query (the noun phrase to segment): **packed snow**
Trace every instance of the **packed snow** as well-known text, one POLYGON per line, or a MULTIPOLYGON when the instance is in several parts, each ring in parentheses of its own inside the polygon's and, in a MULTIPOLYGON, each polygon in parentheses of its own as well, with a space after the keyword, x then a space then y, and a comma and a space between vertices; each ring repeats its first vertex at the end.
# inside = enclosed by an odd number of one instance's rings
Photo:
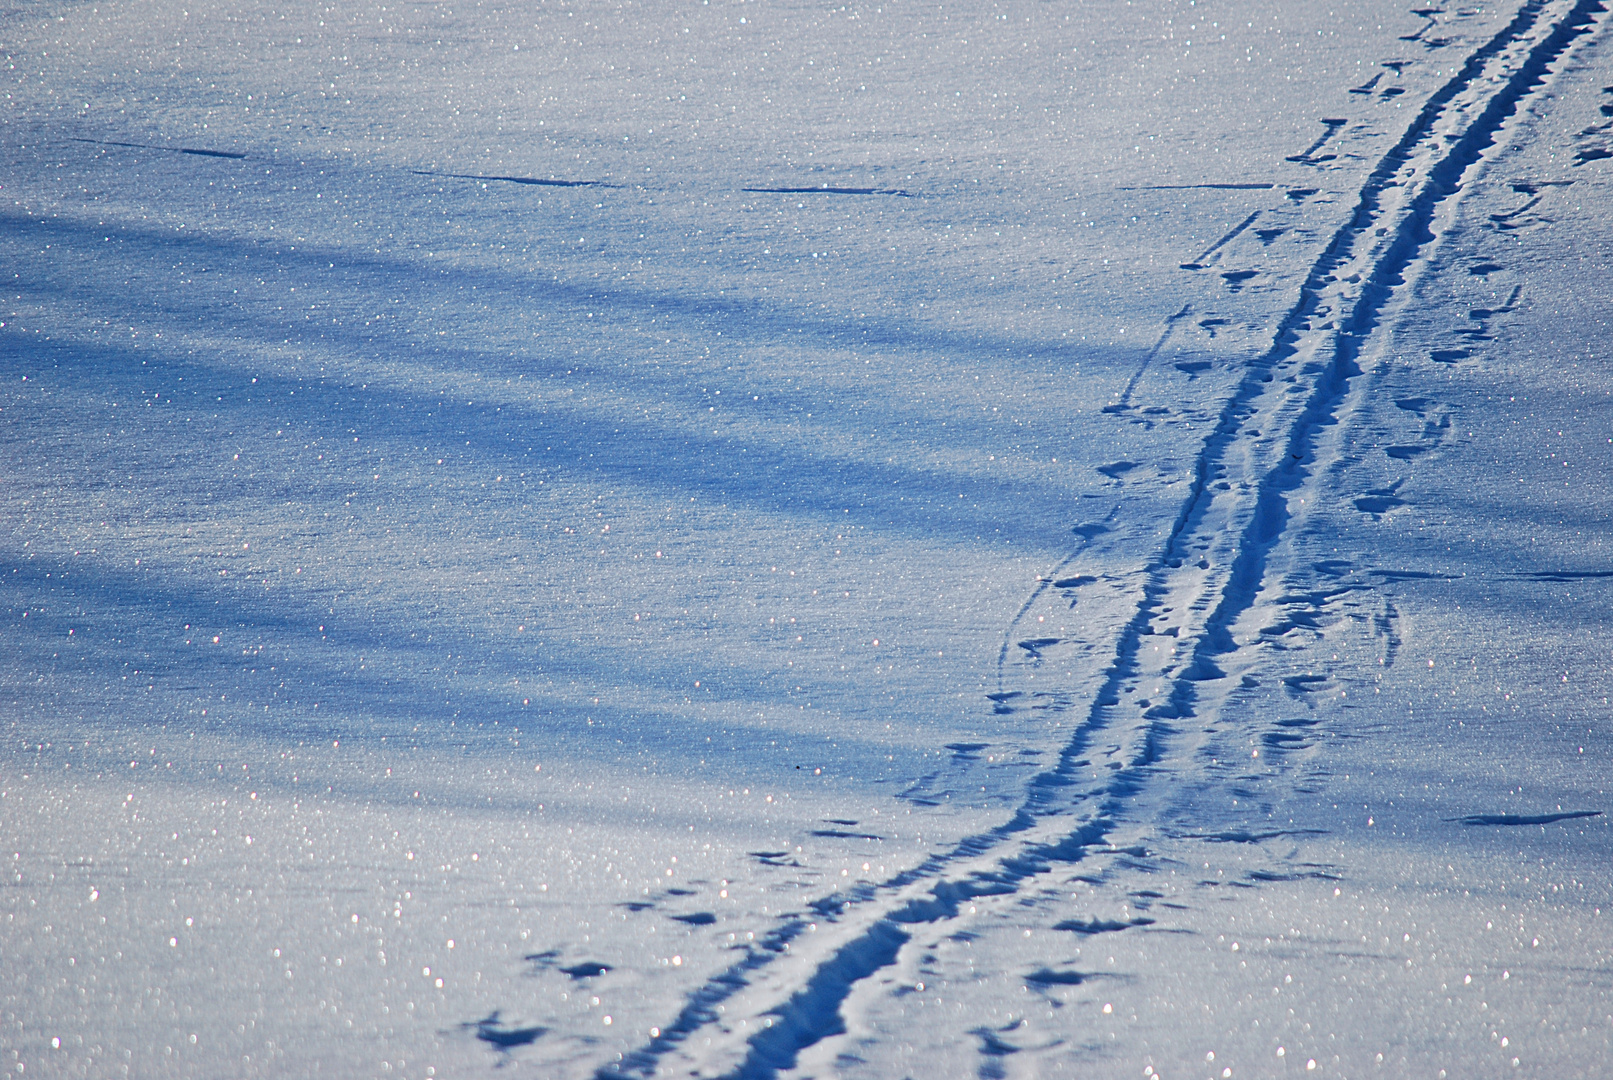
POLYGON ((760 2, 308 5, 42 0, 5 9, 0 322, 0 839, 0 1070, 24 1076, 847 1077, 1601 1076, 1613 1054, 1613 560, 1613 14, 1602 0, 1513 0, 1461 8, 1169 0, 970 4, 760 2))

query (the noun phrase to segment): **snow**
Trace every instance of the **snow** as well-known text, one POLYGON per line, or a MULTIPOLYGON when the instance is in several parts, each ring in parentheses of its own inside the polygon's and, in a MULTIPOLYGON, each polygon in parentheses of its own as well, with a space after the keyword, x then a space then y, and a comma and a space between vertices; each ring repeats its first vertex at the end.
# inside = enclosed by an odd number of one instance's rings
POLYGON ((1608 340, 1613 54, 1604 4, 1547 0, 1458 9, 1168 2, 952 7, 762 3, 278 7, 154 2, 8 10, 1 327, 0 832, 10 859, 0 935, 0 1068, 28 1075, 454 1076, 507 1067, 538 1076, 1131 1076, 1596 1074, 1610 1047, 1608 520, 1613 438, 1608 340))

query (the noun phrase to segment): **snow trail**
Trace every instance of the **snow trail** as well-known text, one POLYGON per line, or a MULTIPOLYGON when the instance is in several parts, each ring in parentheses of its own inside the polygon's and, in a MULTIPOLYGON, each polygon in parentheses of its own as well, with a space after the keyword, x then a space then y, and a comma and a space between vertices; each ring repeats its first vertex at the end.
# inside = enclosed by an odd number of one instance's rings
MULTIPOLYGON (((1291 516, 1288 507, 1315 474, 1317 438, 1338 420, 1361 355, 1395 289, 1434 241, 1437 214, 1555 61, 1608 10, 1602 0, 1556 3, 1535 0, 1474 53, 1426 103, 1365 180, 1355 210, 1316 257, 1268 352, 1252 361, 1198 455, 1189 493, 1157 555, 1144 572, 1141 601, 1119 635, 1102 689, 1060 753, 1058 765, 1031 778, 1024 801, 1008 821, 877 885, 830 896, 812 905, 828 931, 792 915, 740 961, 693 993, 677 1021, 640 1050, 597 1072, 601 1079, 653 1075, 674 1055, 706 1074, 760 1080, 794 1067, 803 1051, 846 1030, 840 1007, 858 983, 896 960, 914 925, 953 919, 975 898, 1014 894, 1027 880, 1109 843, 1118 822, 1138 819, 1142 796, 1171 773, 1161 762, 1180 735, 1177 721, 1215 715, 1232 684, 1222 665, 1239 647, 1231 629, 1259 600, 1269 551, 1281 538, 1291 516), (1121 743, 1120 766, 1098 783, 1081 783, 1081 761, 1099 737, 1121 743), (753 1031, 718 1011, 725 1001, 737 1015, 759 1017, 753 1031), (711 1046, 693 1049, 691 1035, 709 1030, 711 1046), (1120 702, 1131 690, 1146 696, 1129 707, 1120 702)), ((1046 574, 1015 620, 1059 576, 1046 574)), ((1148 358, 1156 354, 1184 310, 1173 316, 1148 358)))

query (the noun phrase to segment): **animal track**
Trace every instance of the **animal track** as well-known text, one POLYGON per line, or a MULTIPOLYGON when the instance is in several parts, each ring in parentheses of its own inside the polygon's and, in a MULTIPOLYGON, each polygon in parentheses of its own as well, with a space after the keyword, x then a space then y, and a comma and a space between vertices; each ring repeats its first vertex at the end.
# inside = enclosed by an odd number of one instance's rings
POLYGON ((801 867, 799 861, 792 859, 787 862, 782 861, 790 855, 787 851, 772 852, 768 851, 752 851, 746 853, 751 857, 756 859, 763 865, 775 867, 801 867))
POLYGON ((1090 936, 1102 933, 1118 932, 1135 927, 1153 925, 1155 920, 1144 917, 1136 917, 1125 921, 1094 919, 1085 921, 1077 919, 1065 920, 1056 923, 1051 927, 1055 930, 1072 932, 1085 936, 1090 936))
POLYGON ((1040 664, 1043 658, 1041 650, 1050 646, 1058 644, 1061 639, 1057 638, 1037 638, 1018 641, 1018 647, 1026 652, 1028 658, 1035 664, 1040 664))
POLYGON ((1444 14, 1444 9, 1436 8, 1414 9, 1411 13, 1425 20, 1424 25, 1413 34, 1401 36, 1399 40, 1410 42, 1418 42, 1430 49, 1441 47, 1449 43, 1447 39, 1430 39, 1425 36, 1438 25, 1436 16, 1444 14))
POLYGON ((563 188, 588 188, 592 187, 609 188, 617 186, 603 181, 587 180, 546 179, 521 176, 443 173, 421 170, 411 170, 416 175, 446 178, 454 178, 488 182, 500 182, 521 185, 563 188))
POLYGON ((824 195, 878 195, 908 198, 915 197, 909 192, 903 189, 833 186, 825 184, 818 186, 745 187, 740 190, 752 193, 805 194, 824 195))
MULTIPOLYGON (((1589 127, 1579 132, 1576 138, 1577 150, 1574 165, 1578 167, 1593 161, 1613 158, 1613 121, 1589 127)), ((1598 108, 1602 116, 1613 117, 1613 103, 1605 103, 1598 108)), ((1613 95, 1613 86, 1602 88, 1602 94, 1613 95)))
POLYGON ((1567 582, 1599 579, 1613 577, 1613 571, 1534 571, 1520 575, 1523 579, 1536 581, 1567 582))
POLYGON ((1377 72, 1368 82, 1357 87, 1351 88, 1348 92, 1352 94, 1363 95, 1370 94, 1373 90, 1383 78, 1383 72, 1377 72))
POLYGON ((1528 815, 1500 814, 1481 814, 1469 815, 1456 820, 1465 825, 1474 826, 1512 826, 1543 825, 1565 820, 1598 817, 1604 812, 1596 809, 1595 811, 1575 811, 1528 815))
MULTIPOLYGON (((1529 197, 1525 203, 1512 211, 1490 214, 1486 227, 1504 232, 1520 230, 1530 230, 1550 224, 1552 219, 1541 217, 1532 213, 1543 201, 1552 188, 1572 186, 1573 181, 1555 181, 1521 182, 1511 184, 1513 191, 1529 197)), ((1495 269, 1504 269, 1496 265, 1495 269)))
POLYGON ((1397 497, 1397 491, 1406 482, 1403 476, 1386 487, 1372 490, 1354 500, 1355 507, 1362 512, 1370 514, 1376 519, 1398 507, 1406 505, 1406 501, 1397 497))
POLYGON ((1078 575, 1053 581, 1053 587, 1061 589, 1072 589, 1094 583, 1099 579, 1089 575, 1078 575))
POLYGON ((1362 586, 1347 585, 1330 589, 1290 591, 1271 601, 1271 605, 1280 611, 1282 618, 1260 630, 1262 640, 1275 641, 1297 630, 1319 635, 1326 626, 1338 621, 1339 616, 1335 602, 1340 598, 1359 591, 1362 586))
POLYGON ((1333 684, 1329 676, 1313 673, 1285 676, 1281 681, 1286 692, 1294 698, 1303 700, 1304 695, 1317 693, 1330 688, 1333 684))
POLYGON ((1257 210, 1249 215, 1220 238, 1192 261, 1180 264, 1181 269, 1198 270, 1207 268, 1220 250, 1250 227, 1263 211, 1257 210))
MULTIPOLYGON (((1007 1075, 998 1059, 1022 1052, 1021 1049, 1003 1040, 998 1034, 983 1027, 971 1031, 981 1042, 979 1054, 988 1060, 980 1069, 978 1074, 981 1080, 998 1080, 1007 1075)), ((1005 1031, 1017 1030, 1021 1026, 1017 1020, 1005 1027, 1005 1031)))
POLYGON ((1279 730, 1265 733, 1261 737, 1262 745, 1271 753, 1281 754, 1306 749, 1314 745, 1314 734, 1311 730, 1319 721, 1306 718, 1296 718, 1276 722, 1279 730))
POLYGON ((474 1032, 476 1038, 501 1051, 507 1051, 518 1046, 528 1045, 546 1033, 548 1029, 540 1026, 512 1027, 502 1022, 500 1010, 496 1010, 480 1020, 464 1023, 460 1027, 474 1032))
POLYGON ((1491 340, 1489 321, 1497 315, 1512 313, 1516 308, 1517 302, 1522 290, 1522 285, 1514 286, 1503 305, 1492 308, 1474 308, 1469 311, 1468 318, 1475 325, 1456 330, 1457 335, 1467 337, 1472 340, 1491 340))
POLYGON ((1043 967, 1025 976, 1025 983, 1035 986, 1075 986, 1080 985, 1099 975, 1070 970, 1058 971, 1043 967))
POLYGON ((1424 399, 1408 399, 1408 405, 1395 404, 1404 411, 1410 412, 1423 422, 1418 436, 1419 442, 1412 445, 1397 445, 1385 447, 1385 452, 1391 459, 1406 460, 1438 448, 1446 442, 1451 432, 1451 416, 1448 409, 1432 406, 1424 399))
POLYGON ((1312 144, 1299 154, 1288 156, 1287 161, 1313 166, 1336 159, 1336 154, 1318 155, 1318 151, 1338 133, 1348 122, 1348 118, 1322 118, 1321 122, 1324 126, 1324 131, 1312 144))
POLYGON ((71 137, 71 141, 87 143, 98 145, 145 149, 203 157, 236 160, 241 160, 247 157, 245 153, 188 147, 169 147, 149 144, 71 137))
MULTIPOLYGON (((1151 349, 1145 356, 1119 396, 1117 401, 1103 407, 1101 411, 1108 413, 1125 412, 1131 408, 1130 401, 1135 388, 1144 376, 1155 358, 1162 350, 1179 322, 1191 314, 1191 305, 1187 304, 1172 315, 1168 317, 1159 337, 1151 349)), ((1152 427, 1151 421, 1147 426, 1152 427)))
POLYGON ((852 839, 870 841, 882 841, 887 839, 881 835, 862 833, 855 833, 842 830, 811 830, 808 834, 815 837, 839 839, 852 839))
POLYGON ((1123 191, 1144 190, 1269 190, 1280 186, 1274 183, 1260 182, 1244 182, 1242 183, 1204 183, 1177 185, 1146 185, 1138 187, 1123 187, 1118 189, 1123 191))
POLYGON ((1250 871, 1246 876, 1249 880, 1262 883, 1284 882, 1311 879, 1331 881, 1341 880, 1341 876, 1333 871, 1333 868, 1320 864, 1304 863, 1301 870, 1290 872, 1271 871, 1258 869, 1250 871))
POLYGON ((1398 630, 1399 622, 1399 612, 1392 602, 1385 598, 1382 611, 1373 618, 1373 633, 1384 640, 1384 650, 1380 659, 1382 665, 1386 670, 1393 667, 1401 642, 1398 630))
MULTIPOLYGON (((1360 96, 1371 95, 1384 79, 1384 72, 1380 71, 1364 84, 1350 89, 1349 93, 1360 96)), ((1396 79, 1400 78, 1405 67, 1410 65, 1410 61, 1396 60, 1382 61, 1380 66, 1392 74, 1396 79)), ((1385 86, 1378 93, 1379 100, 1390 100, 1407 92, 1404 87, 1396 85, 1385 86)))
POLYGON ((1183 834, 1182 839, 1199 839, 1214 843, 1258 844, 1274 839, 1296 836, 1325 835, 1325 830, 1309 829, 1288 829, 1254 832, 1238 829, 1233 829, 1207 834, 1183 834))

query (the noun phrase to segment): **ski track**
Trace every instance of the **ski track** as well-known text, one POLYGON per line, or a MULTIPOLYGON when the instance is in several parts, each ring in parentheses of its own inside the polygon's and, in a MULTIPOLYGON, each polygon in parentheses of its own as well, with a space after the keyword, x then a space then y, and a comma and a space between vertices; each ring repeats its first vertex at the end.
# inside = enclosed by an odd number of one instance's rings
MULTIPOLYGON (((652 1076, 698 1032, 714 1029, 702 1060, 735 1080, 767 1080, 795 1066, 803 1050, 846 1030, 840 1007, 858 983, 894 961, 916 926, 953 918, 971 899, 1017 893, 1024 881, 1103 846, 1156 775, 1179 720, 1214 714, 1219 703, 1211 684, 1228 682, 1216 661, 1238 650, 1231 628, 1258 601, 1268 554, 1289 525, 1288 500, 1311 479, 1315 445, 1323 431, 1338 422, 1364 346, 1375 333, 1394 290, 1436 239, 1436 213, 1499 135, 1503 125, 1578 36, 1594 30, 1605 0, 1558 4, 1531 0, 1427 100, 1402 137, 1367 176, 1354 211, 1318 256, 1266 353, 1252 361, 1198 455, 1189 494, 1160 551, 1144 571, 1141 600, 1120 634, 1102 688, 1053 767, 1031 779, 1025 800, 1008 821, 885 881, 830 895, 783 919, 740 960, 693 992, 678 1017, 645 1046, 596 1071, 597 1080, 652 1076), (1079 788, 1077 761, 1099 736, 1120 741, 1130 758, 1099 785, 1079 788), (760 1028, 745 1036, 720 1014, 722 1004, 749 990, 767 993, 775 1004, 755 1011, 760 1028), (1122 694, 1151 682, 1169 690, 1159 702, 1138 701, 1129 716, 1119 710, 1122 694), (791 950, 815 939, 813 915, 827 924, 823 947, 791 950), (994 854, 1012 840, 1014 851, 994 854)), ((1020 616, 1058 574, 1042 577, 1020 616)), ((1086 548, 1085 542, 1058 566, 1062 572, 1086 548)))

